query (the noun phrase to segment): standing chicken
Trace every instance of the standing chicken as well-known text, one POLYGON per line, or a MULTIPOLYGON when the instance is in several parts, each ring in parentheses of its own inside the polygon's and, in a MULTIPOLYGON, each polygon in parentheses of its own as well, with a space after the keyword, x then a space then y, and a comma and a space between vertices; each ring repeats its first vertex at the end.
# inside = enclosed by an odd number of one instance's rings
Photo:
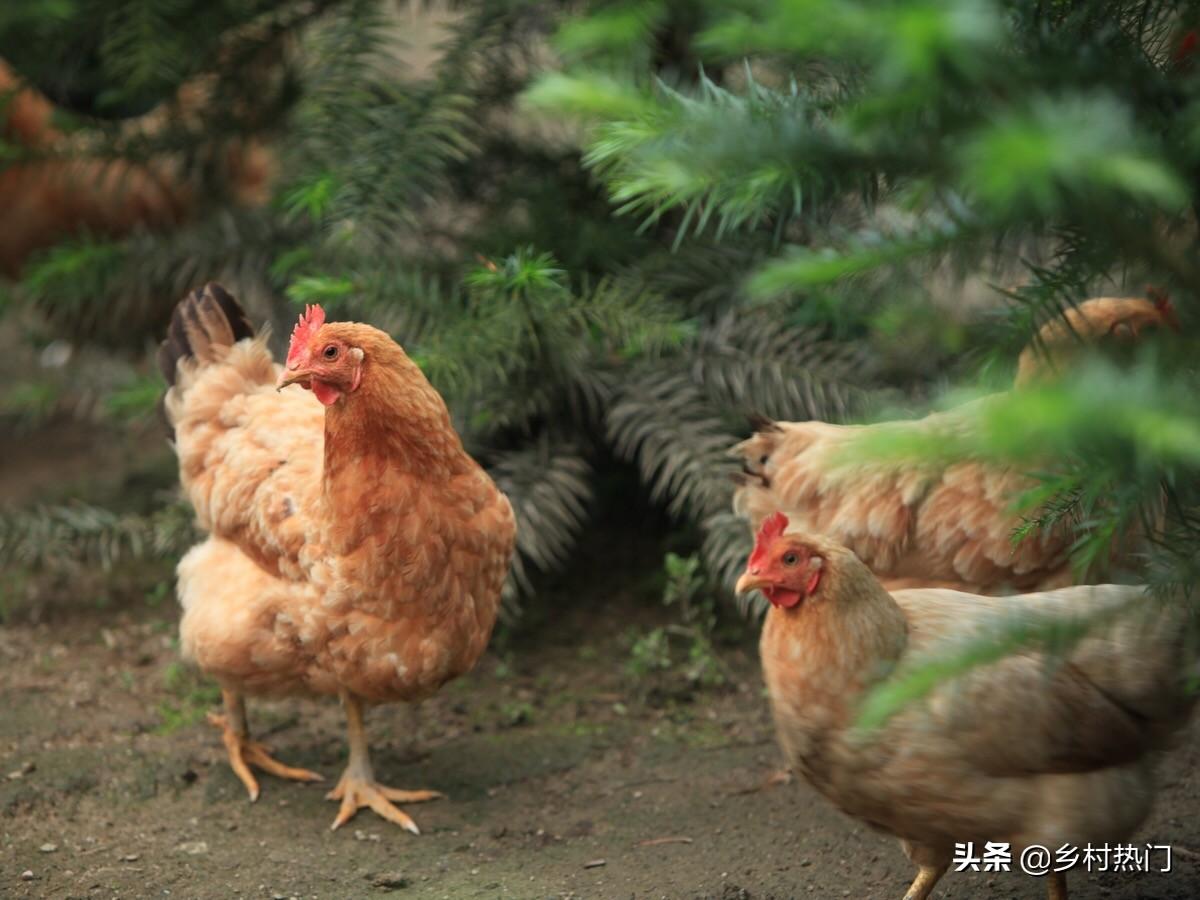
POLYGON ((487 646, 514 546, 515 526, 510 504, 479 465, 465 452, 442 399, 402 349, 385 333, 362 323, 326 323, 321 307, 308 307, 293 331, 285 369, 275 365, 262 338, 254 338, 240 307, 219 285, 211 284, 179 303, 159 356, 168 383, 165 405, 180 462, 182 484, 210 538, 187 554, 179 565, 182 652, 221 682, 227 716, 218 718, 232 766, 255 800, 259 789, 249 767, 304 781, 320 776, 279 764, 247 733, 243 693, 300 692, 340 695, 348 717, 350 763, 329 798, 342 801, 333 828, 345 823, 363 806, 416 833, 415 823, 390 801, 417 802, 441 796, 433 791, 400 791, 375 782, 362 721, 364 704, 420 700, 471 668, 487 646))
MULTIPOLYGON (((1195 696, 1186 687, 1195 670, 1179 606, 1154 610, 1141 587, 1113 585, 1075 587, 997 599, 938 589, 887 591, 852 551, 825 537, 787 533, 787 518, 778 512, 765 520, 737 590, 761 589, 771 603, 759 646, 778 733, 785 753, 810 784, 844 812, 897 837, 919 871, 904 900, 925 900, 952 860, 957 843, 1007 842, 1015 857, 1024 847, 1113 843, 1128 837, 1148 815, 1154 795, 1154 755, 1186 720, 1195 696), (1099 614, 1112 616, 1058 660, 1032 649, 1002 659, 937 688, 927 702, 911 704, 872 733, 854 730, 861 699, 889 674, 941 658, 994 629, 1019 622, 1086 620, 1099 614)), ((1066 900, 1065 875, 1050 877, 1050 900, 1066 900)))
MULTIPOLYGON (((756 529, 776 509, 785 512, 801 529, 825 535, 851 548, 891 589, 922 586, 954 588, 987 594, 1065 586, 1072 582, 1068 558, 1070 535, 1053 529, 1014 545, 1010 537, 1019 520, 1010 508, 1015 498, 1035 485, 1022 473, 971 461, 944 464, 881 463, 858 467, 836 465, 837 457, 854 441, 891 424, 848 426, 816 422, 761 422, 755 435, 732 449, 743 465, 733 508, 756 529)), ((1059 370, 1084 343, 1128 344, 1145 331, 1178 325, 1166 297, 1152 298, 1099 298, 1090 300, 1043 327, 1036 342, 1020 355, 1016 385, 1019 389, 1059 370)), ((929 429, 956 429, 970 426, 960 409, 928 416, 918 424, 929 429)))

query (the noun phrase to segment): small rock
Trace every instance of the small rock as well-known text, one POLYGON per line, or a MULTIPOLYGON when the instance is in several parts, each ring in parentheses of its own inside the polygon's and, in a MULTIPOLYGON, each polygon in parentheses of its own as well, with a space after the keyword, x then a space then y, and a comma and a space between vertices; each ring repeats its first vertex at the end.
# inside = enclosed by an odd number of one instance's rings
POLYGON ((588 869, 606 866, 606 859, 596 859, 584 863, 583 868, 588 869))
POLYGON ((120 859, 125 862, 135 862, 140 859, 140 854, 134 853, 124 855, 120 859))
POLYGON ((393 890, 402 889, 408 886, 409 882, 408 878, 400 872, 389 872, 380 874, 373 876, 371 882, 373 886, 387 890, 393 890))
POLYGON ((51 853, 55 852, 58 848, 57 844, 48 842, 43 844, 39 847, 40 852, 45 853, 51 853))
POLYGON ((32 870, 26 870, 22 872, 20 877, 24 881, 32 881, 35 877, 32 870))
POLYGON ((205 841, 185 841, 176 846, 176 850, 191 855, 200 855, 208 853, 209 848, 205 841))

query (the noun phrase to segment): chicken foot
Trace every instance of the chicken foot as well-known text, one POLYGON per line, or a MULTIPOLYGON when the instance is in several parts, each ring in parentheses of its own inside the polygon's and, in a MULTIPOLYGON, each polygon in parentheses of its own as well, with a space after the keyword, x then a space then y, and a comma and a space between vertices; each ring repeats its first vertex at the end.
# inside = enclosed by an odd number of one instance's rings
MULTIPOLYGON (((947 866, 927 866, 921 865, 915 879, 904 896, 903 900, 927 900, 939 880, 947 870, 947 866)), ((1059 872, 1051 872, 1047 877, 1047 900, 1068 900, 1067 886, 1065 873, 1059 872)))
POLYGON ((360 808, 368 807, 381 817, 415 834, 420 833, 414 821, 405 813, 393 805, 392 801, 411 803, 422 802, 445 797, 442 793, 431 790, 404 790, 387 787, 376 782, 370 761, 361 701, 349 692, 342 692, 342 700, 346 711, 350 753, 348 765, 335 788, 327 794, 327 799, 340 800, 341 805, 331 829, 335 830, 352 818, 360 808))
POLYGON ((231 767, 248 791, 251 802, 255 802, 259 797, 260 789, 256 779, 250 770, 252 766, 280 778, 306 782, 319 782, 324 780, 320 774, 306 769, 290 767, 274 759, 264 745, 250 739, 243 697, 237 691, 222 689, 222 696, 226 714, 209 713, 208 722, 222 729, 223 742, 227 750, 231 767))
POLYGON ((917 875, 904 896, 903 900, 926 900, 932 892, 936 884, 947 870, 948 866, 931 866, 921 865, 917 875))

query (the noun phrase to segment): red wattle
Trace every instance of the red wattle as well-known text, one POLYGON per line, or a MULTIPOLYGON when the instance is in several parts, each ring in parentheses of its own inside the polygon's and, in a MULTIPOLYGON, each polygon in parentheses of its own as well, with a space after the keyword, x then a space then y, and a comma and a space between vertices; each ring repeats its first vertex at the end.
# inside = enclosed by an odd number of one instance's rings
POLYGON ((792 608, 799 604, 802 599, 801 592, 785 588, 773 587, 771 588, 765 588, 763 591, 769 602, 774 606, 782 608, 792 608))
POLYGON ((311 380, 311 389, 318 400, 325 406, 329 406, 336 402, 342 395, 340 390, 330 385, 313 378, 311 380))
POLYGON ((805 587, 805 594, 811 596, 816 590, 819 584, 822 572, 822 569, 816 569, 811 574, 805 587))

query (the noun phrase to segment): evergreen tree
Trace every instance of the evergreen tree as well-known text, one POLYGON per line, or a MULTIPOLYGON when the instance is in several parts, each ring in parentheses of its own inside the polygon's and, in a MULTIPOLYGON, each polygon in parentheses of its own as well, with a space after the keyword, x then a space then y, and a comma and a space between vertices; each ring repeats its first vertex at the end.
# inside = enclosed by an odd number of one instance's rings
MULTIPOLYGON (((696 83, 668 79, 626 52, 631 45, 652 43, 670 4, 611 5, 563 32, 575 62, 565 72, 543 76, 528 96, 533 107, 579 116, 587 125, 585 163, 602 179, 619 211, 658 223, 674 216, 678 246, 769 232, 774 242, 744 275, 745 294, 774 311, 836 309, 842 320, 869 319, 913 301, 927 308, 946 268, 1011 274, 1014 260, 1021 265, 1005 306, 955 379, 995 378, 1039 324, 1091 295, 1142 293, 1149 284, 1169 291, 1183 318, 1182 338, 1142 346, 1130 368, 1099 359, 1078 365, 1064 382, 976 408, 976 427, 971 433, 898 436, 862 452, 916 460, 974 457, 1031 471, 1042 487, 1018 501, 1027 516, 1013 541, 1066 518, 1075 528, 1074 562, 1081 575, 1104 578, 1114 540, 1133 529, 1146 538, 1143 572, 1165 599, 1189 602, 1197 573, 1200 438, 1192 313, 1200 286, 1197 250, 1200 72, 1195 56, 1199 21, 1193 3, 967 0, 958 3, 753 0, 734 4, 701 3, 703 26, 692 42, 707 73, 696 83)), ((1029 641, 1068 641, 1078 636, 1076 624, 995 636, 893 689, 871 714, 883 715, 957 671, 1029 641)))
MULTIPOLYGON (((746 414, 834 420, 923 403, 949 380, 962 386, 996 384, 1040 323, 1090 295, 1168 289, 1190 335, 1200 276, 1196 261, 1200 87, 1191 4, 1073 0, 639 2, 628 0, 565 8, 549 2, 460 3, 448 19, 444 49, 427 72, 408 72, 396 58, 403 11, 365 0, 296 5, 139 0, 141 37, 112 38, 97 4, 64 1, 0 21, 0 53, 55 97, 47 69, 6 52, 18 34, 65 48, 90 39, 97 61, 73 75, 104 110, 144 106, 207 72, 234 92, 199 119, 183 116, 132 144, 86 110, 72 124, 98 153, 188 152, 221 134, 273 136, 279 162, 271 204, 234 210, 214 184, 211 208, 182 228, 117 238, 81 234, 28 264, 9 309, 37 313, 45 335, 92 333, 98 318, 120 325, 109 343, 144 348, 186 286, 218 276, 279 320, 293 303, 323 302, 333 317, 363 318, 392 330, 446 396, 468 443, 514 500, 521 526, 514 590, 571 558, 602 478, 623 460, 634 464, 646 493, 686 531, 719 582, 742 565, 749 535, 730 513, 724 449, 744 434, 746 414), (975 272, 1006 285, 998 313, 946 307, 960 277, 975 272), (248 64, 270 89, 246 91, 248 64)), ((1023 500, 1028 532, 1067 516, 1078 526, 1078 565, 1102 570, 1110 540, 1138 520, 1153 539, 1146 565, 1157 586, 1191 585, 1200 535, 1196 519, 1200 437, 1190 338, 1149 347, 1128 370, 1100 360, 1082 365, 1064 382, 990 407, 973 439, 899 442, 870 452, 974 455, 1039 473, 1045 489, 1023 500)), ((126 393, 153 396, 143 381, 126 393)), ((4 538, 0 556, 23 545, 4 538)))
MULTIPOLYGON (((99 63, 75 74, 91 104, 72 125, 115 159, 145 158, 212 139, 207 116, 172 115, 132 151, 102 119, 112 82, 123 96, 166 95, 215 66, 222 82, 245 86, 240 54, 212 58, 211 49, 231 40, 277 42, 282 48, 257 75, 281 88, 278 95, 242 98, 247 107, 271 100, 274 112, 219 122, 236 135, 277 135, 278 169, 273 201, 263 208, 237 209, 218 201, 182 227, 115 238, 83 233, 30 261, 14 293, 13 310, 36 310, 43 341, 57 335, 139 349, 157 337, 172 305, 187 287, 211 277, 224 279, 279 322, 291 317, 290 303, 321 302, 333 317, 362 318, 392 330, 446 396, 465 439, 513 500, 521 526, 512 593, 530 586, 530 571, 552 569, 568 560, 588 519, 596 481, 622 459, 636 464, 650 497, 663 503, 681 525, 699 525, 711 559, 729 569, 743 553, 749 539, 728 514, 727 446, 735 439, 748 409, 786 417, 835 416, 850 408, 872 376, 861 351, 799 317, 781 331, 767 310, 746 309, 736 273, 760 253, 754 242, 710 242, 685 255, 677 251, 674 225, 647 229, 627 218, 615 218, 570 135, 526 115, 516 101, 541 63, 559 10, 547 3, 463 4, 450 19, 440 56, 428 72, 412 75, 395 58, 404 15, 375 2, 333 3, 295 15, 269 34, 255 5, 229 4, 220 23, 173 2, 147 1, 157 26, 143 30, 141 42, 104 39, 100 9, 83 5, 60 19, 41 13, 10 25, 9 36, 34 28, 56 47, 99 32, 99 63), (215 31, 207 44, 184 48, 186 34, 203 23, 215 31), (136 80, 128 69, 127 51, 145 55, 136 80)), ((43 563, 69 558, 74 521, 81 537, 108 526, 114 534, 104 545, 126 553, 164 545, 121 540, 133 525, 103 511, 69 507, 10 513, 1 554, 43 563), (18 536, 37 532, 49 543, 37 552, 18 536)), ((156 393, 153 380, 133 379, 116 395, 135 407, 156 393)), ((58 67, 31 68, 28 80, 58 98, 81 92, 52 88, 58 67)), ((207 114, 238 105, 216 93, 207 114)), ((144 102, 113 114, 143 113, 144 102)), ((33 154, 15 147, 14 157, 25 162, 33 154)))

